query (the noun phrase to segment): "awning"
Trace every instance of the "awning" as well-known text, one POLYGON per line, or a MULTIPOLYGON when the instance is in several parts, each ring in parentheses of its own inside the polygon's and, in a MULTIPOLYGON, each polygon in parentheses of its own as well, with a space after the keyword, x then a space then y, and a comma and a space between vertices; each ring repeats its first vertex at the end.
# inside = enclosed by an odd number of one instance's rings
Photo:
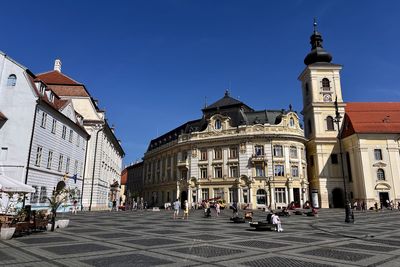
POLYGON ((6 192, 25 193, 34 193, 35 191, 36 190, 32 187, 16 180, 0 173, 0 192, 6 192))

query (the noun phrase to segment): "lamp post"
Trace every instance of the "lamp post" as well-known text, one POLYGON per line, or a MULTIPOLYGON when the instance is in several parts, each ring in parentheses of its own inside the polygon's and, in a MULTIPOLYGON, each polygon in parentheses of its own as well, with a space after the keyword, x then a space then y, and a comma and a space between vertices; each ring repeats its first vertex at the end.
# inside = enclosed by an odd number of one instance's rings
POLYGON ((341 135, 340 124, 342 117, 339 112, 338 107, 337 98, 336 96, 335 103, 335 109, 336 115, 334 121, 337 125, 338 132, 338 136, 339 150, 341 162, 341 167, 343 182, 344 190, 345 210, 345 221, 346 223, 350 223, 352 221, 351 216, 352 218, 351 206, 350 201, 349 201, 347 192, 345 175, 344 173, 343 152, 342 153, 341 135))

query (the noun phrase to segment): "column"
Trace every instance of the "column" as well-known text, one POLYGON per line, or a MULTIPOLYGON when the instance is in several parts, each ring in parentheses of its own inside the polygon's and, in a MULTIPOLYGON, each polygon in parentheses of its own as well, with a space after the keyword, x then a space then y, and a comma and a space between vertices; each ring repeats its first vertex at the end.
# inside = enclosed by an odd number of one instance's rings
POLYGON ((288 189, 289 188, 285 187, 285 201, 287 205, 289 198, 288 194, 289 195, 288 189))
POLYGON ((275 197, 275 188, 272 184, 270 187, 270 191, 271 201, 270 203, 271 209, 276 208, 275 197))
POLYGON ((189 207, 191 207, 192 199, 192 190, 190 186, 188 186, 188 195, 187 193, 188 197, 188 201, 189 207))
POLYGON ((291 183, 290 182, 289 189, 289 200, 288 204, 294 201, 293 192, 293 187, 291 183))

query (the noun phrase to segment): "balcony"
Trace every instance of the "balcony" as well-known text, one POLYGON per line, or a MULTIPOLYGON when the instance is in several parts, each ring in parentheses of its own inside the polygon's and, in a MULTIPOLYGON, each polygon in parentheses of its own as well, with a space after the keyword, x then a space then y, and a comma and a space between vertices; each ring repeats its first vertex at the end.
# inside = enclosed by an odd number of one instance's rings
POLYGON ((261 155, 259 154, 253 154, 251 157, 251 161, 252 163, 259 162, 266 162, 267 160, 267 159, 266 155, 262 154, 261 155))
POLYGON ((177 165, 178 168, 188 168, 189 166, 189 164, 188 159, 184 159, 186 160, 178 160, 177 165))

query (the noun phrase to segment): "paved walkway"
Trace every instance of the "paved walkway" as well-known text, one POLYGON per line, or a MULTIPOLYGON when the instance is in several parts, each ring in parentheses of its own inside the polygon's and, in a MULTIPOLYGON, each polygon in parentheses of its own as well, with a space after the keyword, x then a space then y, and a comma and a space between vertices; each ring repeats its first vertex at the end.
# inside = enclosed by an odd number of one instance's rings
MULTIPOLYGON (((295 215, 282 219, 284 232, 280 233, 267 231, 263 232, 255 231, 247 224, 234 224, 229 221, 232 212, 226 209, 220 217, 204 218, 201 210, 192 212, 188 221, 172 219, 172 212, 163 210, 159 212, 146 211, 124 212, 102 212, 82 213, 71 217, 71 222, 68 228, 51 232, 38 233, 5 241, 0 241, 0 266, 180 266, 311 266, 400 266, 400 211, 393 211, 356 213, 356 224, 344 224, 344 210, 321 210, 318 218, 295 215)), ((264 219, 266 214, 256 210, 254 219, 264 219)))

